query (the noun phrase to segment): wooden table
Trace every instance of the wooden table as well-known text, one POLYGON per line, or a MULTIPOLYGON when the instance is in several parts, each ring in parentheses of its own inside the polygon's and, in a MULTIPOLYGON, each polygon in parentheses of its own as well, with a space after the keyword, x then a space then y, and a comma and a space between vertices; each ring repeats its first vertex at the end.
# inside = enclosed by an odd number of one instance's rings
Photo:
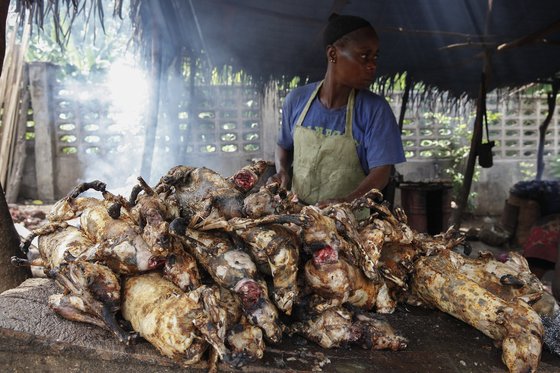
MULTIPOLYGON (((53 282, 47 279, 29 279, 17 288, 6 291, 0 295, 0 372, 11 372, 190 372, 205 371, 207 366, 203 363, 185 369, 169 359, 164 357, 147 342, 141 341, 132 346, 122 345, 109 333, 99 328, 85 324, 64 320, 47 307, 48 295, 59 292, 53 282)), ((280 345, 268 347, 263 359, 236 370, 220 364, 220 371, 265 372, 309 372, 313 371, 338 372, 508 372, 501 360, 501 351, 494 346, 492 340, 473 328, 440 311, 401 307, 393 314, 386 317, 393 327, 410 340, 407 349, 400 351, 366 351, 357 346, 326 350, 299 337, 285 338, 280 345)), ((560 372, 560 358, 544 349, 538 372, 560 372)))

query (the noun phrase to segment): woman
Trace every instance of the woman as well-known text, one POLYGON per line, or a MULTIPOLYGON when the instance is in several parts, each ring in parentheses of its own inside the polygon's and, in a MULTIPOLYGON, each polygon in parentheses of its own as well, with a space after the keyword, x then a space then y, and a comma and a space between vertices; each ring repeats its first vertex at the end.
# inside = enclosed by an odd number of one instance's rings
POLYGON ((379 46, 379 38, 369 22, 358 16, 332 15, 323 33, 324 44, 328 65, 324 80, 296 88, 286 97, 282 115, 282 125, 279 135, 275 157, 277 173, 271 178, 287 188, 291 186, 303 203, 316 204, 322 207, 330 203, 349 202, 375 188, 382 190, 388 183, 392 166, 405 160, 399 129, 389 104, 381 97, 367 90, 375 78, 379 46), (290 177, 290 167, 293 167, 293 178, 290 177))

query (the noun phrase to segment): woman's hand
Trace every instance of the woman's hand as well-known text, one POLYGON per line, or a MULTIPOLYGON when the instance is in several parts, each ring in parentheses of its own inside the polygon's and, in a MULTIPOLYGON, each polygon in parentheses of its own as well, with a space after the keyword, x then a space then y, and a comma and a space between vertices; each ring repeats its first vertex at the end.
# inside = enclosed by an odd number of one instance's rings
POLYGON ((271 183, 276 182, 283 188, 287 190, 290 185, 291 179, 289 172, 292 164, 293 150, 287 150, 283 148, 279 145, 277 145, 275 153, 275 165, 277 173, 271 176, 267 181, 267 183, 271 183))
POLYGON ((273 175, 267 180, 267 184, 273 183, 275 182, 279 184, 281 188, 288 189, 288 188, 290 181, 290 177, 287 171, 281 171, 273 175))
POLYGON ((318 206, 320 208, 324 208, 330 205, 335 204, 348 202, 347 198, 332 198, 334 199, 329 199, 321 201, 320 201, 315 205, 318 206))

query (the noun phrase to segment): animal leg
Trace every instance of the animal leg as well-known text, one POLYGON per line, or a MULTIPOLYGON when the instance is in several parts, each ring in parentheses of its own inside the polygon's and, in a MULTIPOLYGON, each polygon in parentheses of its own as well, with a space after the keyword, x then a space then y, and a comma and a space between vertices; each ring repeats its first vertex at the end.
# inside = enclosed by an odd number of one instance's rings
POLYGON ((85 182, 78 185, 68 194, 66 198, 70 199, 74 199, 76 198, 81 194, 90 189, 93 189, 97 191, 103 192, 106 188, 106 184, 98 180, 95 180, 91 182, 85 182))

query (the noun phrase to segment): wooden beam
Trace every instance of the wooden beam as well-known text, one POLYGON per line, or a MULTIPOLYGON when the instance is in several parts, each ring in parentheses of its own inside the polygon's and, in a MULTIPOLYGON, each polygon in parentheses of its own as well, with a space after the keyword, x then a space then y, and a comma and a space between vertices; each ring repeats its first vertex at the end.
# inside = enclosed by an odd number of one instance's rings
MULTIPOLYGON (((154 17, 152 33, 151 58, 150 74, 151 80, 151 95, 149 99, 144 143, 144 147, 141 168, 141 175, 146 181, 150 182, 152 165, 159 112, 160 90, 160 84, 162 65, 162 53, 160 35, 160 24, 157 20, 161 17, 154 17)), ((152 10, 160 10, 158 2, 152 6, 152 10)))
POLYGON ((21 93, 17 96, 22 98, 21 99, 17 121, 17 125, 15 138, 14 155, 13 163, 8 170, 8 176, 6 190, 6 199, 8 203, 15 203, 19 194, 20 186, 23 175, 26 156, 26 149, 27 145, 26 136, 28 112, 30 100, 30 95, 28 85, 28 69, 26 64, 23 70, 22 84, 20 86, 21 93))
MULTIPOLYGON (((413 81, 409 73, 407 73, 405 79, 405 89, 402 98, 398 122, 400 133, 402 134, 405 117, 411 90, 413 86, 413 81)), ((395 191, 397 187, 399 182, 397 178, 397 173, 394 165, 391 169, 391 176, 388 185, 384 188, 383 193, 384 199, 389 202, 391 206, 394 206, 395 195, 395 191)))
POLYGON ((49 202, 55 201, 55 167, 54 163, 56 152, 55 143, 55 128, 54 115, 51 104, 52 100, 52 79, 54 78, 53 67, 51 64, 40 62, 29 64, 29 72, 30 86, 35 124, 35 161, 37 185, 37 195, 39 199, 49 202))
POLYGON ((0 72, 2 69, 5 55, 6 45, 6 23, 9 7, 10 1, 0 1, 0 21, 1 25, 0 30, 0 41, 1 45, 0 54, 0 72))
POLYGON ((503 51, 514 48, 519 47, 539 41, 543 41, 544 37, 549 34, 560 31, 560 19, 559 19, 542 29, 515 40, 511 42, 502 44, 497 47, 497 51, 503 51))
POLYGON ((280 118, 280 107, 281 105, 278 93, 278 87, 276 81, 270 81, 263 90, 262 103, 262 137, 261 142, 263 159, 269 161, 274 161, 274 155, 276 147, 276 143, 281 119, 280 118))
POLYGON ((548 127, 555 111, 556 101, 557 96, 560 88, 560 79, 555 79, 552 83, 552 91, 548 93, 547 98, 548 108, 548 112, 546 117, 542 124, 539 127, 539 138, 537 154, 537 169, 536 180, 541 180, 544 172, 544 148, 546 133, 548 127))
POLYGON ((482 131, 485 107, 486 95, 486 76, 483 72, 481 79, 480 89, 477 101, 477 107, 476 114, 470 148, 462 186, 456 201, 457 207, 453 212, 450 225, 456 228, 460 228, 464 212, 467 206, 476 164, 476 160, 479 146, 481 144, 483 131, 482 131))
POLYGON ((405 79, 405 88, 402 99, 401 104, 399 118, 398 123, 401 134, 403 129, 405 114, 406 114, 407 106, 409 98, 413 83, 412 79, 409 73, 407 72, 405 79))

